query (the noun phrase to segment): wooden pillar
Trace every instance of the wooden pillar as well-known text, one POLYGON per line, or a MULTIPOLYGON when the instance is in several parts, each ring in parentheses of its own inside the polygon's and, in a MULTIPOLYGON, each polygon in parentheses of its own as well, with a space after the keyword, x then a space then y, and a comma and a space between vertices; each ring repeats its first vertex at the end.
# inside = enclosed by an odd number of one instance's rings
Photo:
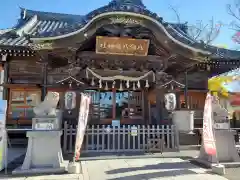
POLYGON ((184 77, 185 81, 185 86, 184 93, 185 101, 185 105, 187 109, 189 108, 188 97, 188 74, 186 70, 185 75, 185 79, 184 77))
POLYGON ((47 65, 48 67, 47 63, 43 63, 42 68, 42 90, 41 88, 42 94, 41 92, 42 96, 41 94, 41 100, 43 101, 47 93, 47 86, 46 86, 48 82, 47 81, 48 72, 47 71, 47 65))
POLYGON ((114 87, 112 90, 112 116, 113 120, 116 119, 116 90, 114 87))
POLYGON ((175 95, 176 93, 176 101, 177 105, 176 103, 176 109, 181 109, 180 96, 180 92, 176 92, 175 95))
POLYGON ((150 108, 149 110, 148 93, 148 89, 144 89, 143 91, 142 89, 142 104, 143 114, 143 118, 144 122, 142 123, 146 124, 150 124, 148 122, 150 121, 149 112, 150 108))
MULTIPOLYGON (((3 83, 6 84, 8 83, 9 75, 9 61, 7 61, 4 63, 4 67, 3 68, 4 70, 3 77, 4 75, 3 79, 3 83)), ((4 100, 8 100, 8 88, 5 86, 3 89, 3 98, 4 100)))
POLYGON ((156 113, 157 120, 156 124, 161 124, 164 119, 164 89, 162 88, 156 88, 156 109, 157 113, 156 111, 157 115, 156 113))

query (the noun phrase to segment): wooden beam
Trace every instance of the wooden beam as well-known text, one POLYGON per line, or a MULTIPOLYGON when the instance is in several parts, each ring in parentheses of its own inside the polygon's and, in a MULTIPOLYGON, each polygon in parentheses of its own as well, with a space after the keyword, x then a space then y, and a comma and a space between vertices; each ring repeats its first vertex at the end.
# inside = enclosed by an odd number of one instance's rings
POLYGON ((158 61, 156 62, 162 61, 166 61, 167 59, 168 58, 163 58, 163 57, 151 55, 145 56, 131 56, 117 55, 101 54, 97 54, 96 52, 90 51, 83 51, 81 52, 77 53, 78 57, 88 58, 90 57, 94 59, 107 59, 112 60, 110 59, 116 60, 120 59, 125 60, 134 60, 139 61, 141 60, 153 62, 158 61))
POLYGON ((26 88, 39 88, 39 85, 33 84, 14 84, 2 83, 4 84, 0 84, 0 86, 3 86, 5 88, 15 88, 19 89, 26 88))

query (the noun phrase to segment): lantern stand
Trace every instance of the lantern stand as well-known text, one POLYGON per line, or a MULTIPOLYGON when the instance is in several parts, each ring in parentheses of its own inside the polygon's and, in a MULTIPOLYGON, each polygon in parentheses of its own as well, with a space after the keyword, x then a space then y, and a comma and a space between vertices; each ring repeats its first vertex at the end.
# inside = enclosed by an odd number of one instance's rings
POLYGON ((177 103, 176 96, 176 89, 179 88, 183 88, 186 86, 174 80, 172 80, 168 82, 161 86, 162 88, 167 89, 165 96, 165 108, 168 110, 169 114, 168 118, 171 124, 173 124, 173 113, 176 108, 177 103))

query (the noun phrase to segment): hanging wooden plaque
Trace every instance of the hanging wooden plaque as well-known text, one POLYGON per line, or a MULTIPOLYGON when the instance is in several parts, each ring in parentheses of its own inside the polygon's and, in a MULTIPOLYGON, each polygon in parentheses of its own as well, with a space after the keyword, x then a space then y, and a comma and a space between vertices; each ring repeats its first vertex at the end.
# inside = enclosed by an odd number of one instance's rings
POLYGON ((149 47, 149 40, 143 39, 121 38, 123 37, 109 37, 97 36, 96 39, 96 53, 101 54, 107 54, 126 55, 145 56, 147 56, 149 47))

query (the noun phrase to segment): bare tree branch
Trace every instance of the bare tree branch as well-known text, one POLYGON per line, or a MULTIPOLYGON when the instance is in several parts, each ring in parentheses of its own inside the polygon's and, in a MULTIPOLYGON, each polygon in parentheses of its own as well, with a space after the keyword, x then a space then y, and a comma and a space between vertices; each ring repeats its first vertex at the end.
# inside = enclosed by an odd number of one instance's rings
MULTIPOLYGON (((201 21, 197 21, 196 24, 192 24, 188 26, 188 35, 194 40, 203 42, 208 45, 209 44, 210 44, 218 37, 221 27, 222 29, 222 24, 221 22, 215 23, 213 16, 212 19, 208 22, 210 23, 205 24, 201 21)), ((170 6, 170 8, 174 13, 177 19, 177 21, 179 24, 183 24, 181 21, 180 14, 177 10, 177 9, 172 6, 170 6)))
POLYGON ((234 18, 234 20, 230 23, 229 27, 236 32, 232 37, 232 39, 235 43, 240 44, 240 0, 236 0, 231 4, 227 4, 227 10, 228 14, 234 18))
POLYGON ((177 22, 180 23, 181 23, 179 12, 175 9, 177 8, 174 8, 174 7, 170 5, 170 8, 174 13, 177 19, 177 22))
POLYGON ((232 4, 227 4, 227 10, 228 14, 234 17, 235 19, 236 17, 236 20, 240 21, 240 0, 235 0, 235 4, 234 2, 232 6, 232 4))

